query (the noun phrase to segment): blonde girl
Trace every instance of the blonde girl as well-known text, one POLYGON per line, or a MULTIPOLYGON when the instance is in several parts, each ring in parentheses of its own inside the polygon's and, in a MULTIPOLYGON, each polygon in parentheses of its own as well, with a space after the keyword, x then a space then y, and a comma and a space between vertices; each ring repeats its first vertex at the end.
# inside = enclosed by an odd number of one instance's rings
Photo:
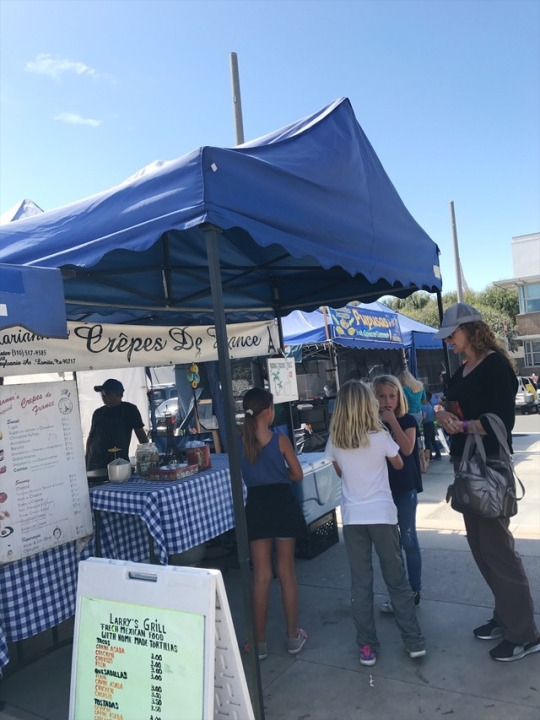
POLYGON ((377 400, 369 387, 360 381, 353 380, 344 384, 338 393, 330 428, 330 435, 325 451, 325 457, 331 461, 342 480, 342 501, 341 506, 344 540, 351 572, 352 610, 361 665, 371 666, 376 663, 379 647, 374 616, 372 546, 376 550, 384 579, 394 607, 396 621, 407 651, 412 659, 425 655, 425 642, 416 618, 413 595, 404 572, 397 523, 397 511, 389 488, 387 462, 397 470, 404 464, 399 454, 399 447, 382 425, 377 400))
POLYGON ((281 588, 282 603, 286 620, 287 648, 289 654, 294 655, 301 651, 307 640, 307 634, 297 626, 298 602, 298 593, 294 562, 295 540, 303 530, 304 522, 300 508, 292 492, 291 481, 302 481, 303 471, 289 438, 270 429, 274 418, 273 394, 261 388, 252 388, 243 397, 244 421, 241 460, 242 477, 247 488, 246 517, 254 575, 253 597, 256 640, 259 660, 264 660, 268 654, 266 638, 266 631, 270 586, 273 577, 272 558, 272 549, 275 544, 277 574, 281 588))
MULTIPOLYGON (((416 606, 420 603, 421 583, 421 553, 416 528, 416 513, 418 501, 418 492, 422 492, 421 468, 417 441, 418 427, 415 419, 407 410, 407 402, 401 385, 397 378, 391 375, 380 375, 373 380, 373 388, 379 404, 380 417, 399 447, 400 455, 403 461, 403 467, 398 470, 389 466, 389 479, 393 500, 397 508, 398 522, 402 546, 405 553, 408 577, 413 592, 416 606)), ((391 600, 382 605, 381 612, 393 613, 391 600)))
POLYGON ((408 369, 404 368, 399 375, 399 380, 401 383, 408 405, 408 412, 412 414, 419 427, 422 422, 422 404, 425 397, 425 389, 423 383, 414 377, 408 369))

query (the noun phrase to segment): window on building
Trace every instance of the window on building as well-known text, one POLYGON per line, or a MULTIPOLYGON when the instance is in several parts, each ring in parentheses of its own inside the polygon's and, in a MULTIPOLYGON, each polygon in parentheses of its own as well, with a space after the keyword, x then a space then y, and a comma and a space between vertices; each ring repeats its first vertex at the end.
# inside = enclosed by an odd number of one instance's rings
POLYGON ((519 291, 519 297, 520 313, 527 313, 540 312, 540 283, 531 283, 520 286, 519 291))
POLYGON ((529 367, 540 366, 540 339, 536 340, 525 340, 524 344, 525 366, 529 367))

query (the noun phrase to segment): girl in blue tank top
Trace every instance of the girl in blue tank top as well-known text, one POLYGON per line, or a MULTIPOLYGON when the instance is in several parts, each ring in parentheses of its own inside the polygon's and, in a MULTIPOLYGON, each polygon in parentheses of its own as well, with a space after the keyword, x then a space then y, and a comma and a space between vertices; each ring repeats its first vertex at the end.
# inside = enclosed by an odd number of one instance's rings
POLYGON ((287 648, 289 654, 294 655, 301 651, 307 640, 306 632, 297 626, 298 603, 298 592, 294 561, 296 539, 303 530, 304 522, 300 507, 292 492, 291 481, 302 481, 303 471, 291 442, 285 435, 273 432, 270 426, 274 419, 273 395, 262 388, 253 388, 246 393, 243 399, 243 407, 245 412, 241 456, 242 477, 247 488, 246 517, 254 575, 253 594, 255 629, 259 661, 267 657, 266 629, 270 587, 273 576, 272 561, 272 549, 275 544, 276 569, 281 588, 282 600, 286 622, 287 648))

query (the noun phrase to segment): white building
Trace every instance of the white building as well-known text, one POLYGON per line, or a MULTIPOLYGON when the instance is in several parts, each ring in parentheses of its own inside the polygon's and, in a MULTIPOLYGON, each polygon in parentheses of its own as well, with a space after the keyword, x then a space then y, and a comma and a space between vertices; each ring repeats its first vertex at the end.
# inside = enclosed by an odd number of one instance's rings
POLYGON ((506 288, 518 288, 520 314, 516 317, 519 334, 518 338, 523 344, 523 374, 529 374, 533 372, 540 375, 540 233, 533 233, 512 238, 511 244, 513 265, 513 278, 495 282, 494 285, 506 288))

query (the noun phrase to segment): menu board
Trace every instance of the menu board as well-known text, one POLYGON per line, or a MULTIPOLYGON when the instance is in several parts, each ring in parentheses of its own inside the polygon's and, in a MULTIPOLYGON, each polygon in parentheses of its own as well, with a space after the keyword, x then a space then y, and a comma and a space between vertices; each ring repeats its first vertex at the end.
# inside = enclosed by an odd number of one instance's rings
POLYGON ((69 720, 208 720, 217 716, 240 720, 255 720, 235 631, 221 574, 218 570, 146 564, 92 557, 79 563, 71 678, 69 720))
POLYGON ((76 384, 74 380, 63 382, 0 386, 0 563, 12 562, 92 534, 93 529, 76 384))
POLYGON ((142 720, 203 720, 204 615, 93 598, 83 597, 80 606, 79 648, 83 649, 77 657, 79 681, 74 716, 104 720, 135 718, 142 720), (89 657, 93 657, 93 670, 89 672, 89 657))

